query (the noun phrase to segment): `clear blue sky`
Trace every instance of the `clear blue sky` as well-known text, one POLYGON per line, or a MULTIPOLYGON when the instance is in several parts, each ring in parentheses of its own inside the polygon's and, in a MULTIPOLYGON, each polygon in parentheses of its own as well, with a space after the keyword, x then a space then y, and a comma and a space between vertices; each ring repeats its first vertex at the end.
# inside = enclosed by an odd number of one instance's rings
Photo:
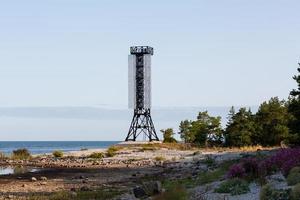
POLYGON ((291 77, 295 74, 300 54, 300 1, 286 0, 240 0, 174 1, 108 0, 104 1, 96 0, 26 0, 0 1, 0 106, 93 106, 105 104, 119 106, 127 106, 127 57, 130 45, 149 45, 154 47, 155 51, 153 58, 153 106, 219 106, 242 105, 257 105, 273 96, 286 98, 290 90, 297 86, 291 77))

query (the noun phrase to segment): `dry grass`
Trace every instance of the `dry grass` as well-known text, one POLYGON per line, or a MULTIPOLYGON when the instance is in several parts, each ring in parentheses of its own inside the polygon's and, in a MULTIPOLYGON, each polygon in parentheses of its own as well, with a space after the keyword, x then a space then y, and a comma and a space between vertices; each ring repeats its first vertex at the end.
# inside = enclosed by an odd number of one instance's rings
POLYGON ((125 147, 119 146, 118 146, 114 145, 116 146, 112 146, 107 149, 106 155, 107 157, 111 157, 115 156, 117 152, 124 148, 125 147))
POLYGON ((165 161, 167 159, 165 157, 161 156, 157 156, 153 159, 156 161, 165 161))

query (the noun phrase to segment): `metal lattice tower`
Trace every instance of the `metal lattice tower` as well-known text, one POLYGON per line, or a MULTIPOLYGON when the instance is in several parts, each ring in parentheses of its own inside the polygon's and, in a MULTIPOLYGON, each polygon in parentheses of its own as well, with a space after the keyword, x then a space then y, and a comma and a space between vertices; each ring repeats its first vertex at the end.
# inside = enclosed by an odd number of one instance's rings
POLYGON ((137 137, 142 133, 150 141, 159 141, 154 126, 151 116, 151 57, 153 54, 153 48, 148 46, 134 46, 130 48, 130 54, 128 58, 129 68, 128 73, 129 77, 128 81, 129 89, 129 108, 134 108, 134 115, 125 141, 136 141, 137 137))

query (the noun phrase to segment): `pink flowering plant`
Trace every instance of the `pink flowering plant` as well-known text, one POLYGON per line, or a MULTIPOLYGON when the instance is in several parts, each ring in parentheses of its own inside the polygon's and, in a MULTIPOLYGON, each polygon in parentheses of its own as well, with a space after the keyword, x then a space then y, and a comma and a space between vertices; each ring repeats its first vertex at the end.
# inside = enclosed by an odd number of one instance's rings
POLYGON ((233 178, 237 177, 242 178, 260 178, 277 171, 281 171, 286 176, 291 169, 296 166, 300 166, 300 148, 287 148, 285 149, 280 149, 274 154, 266 158, 258 158, 254 157, 242 159, 240 162, 231 166, 227 174, 227 178, 233 178))

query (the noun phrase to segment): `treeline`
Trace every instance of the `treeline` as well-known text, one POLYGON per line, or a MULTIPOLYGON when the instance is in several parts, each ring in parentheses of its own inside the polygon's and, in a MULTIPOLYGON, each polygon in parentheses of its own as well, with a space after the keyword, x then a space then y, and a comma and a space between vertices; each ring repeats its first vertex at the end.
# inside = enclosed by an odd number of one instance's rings
MULTIPOLYGON (((221 117, 210 116, 207 111, 198 113, 196 121, 188 120, 181 121, 179 128, 179 133, 182 140, 187 143, 192 143, 204 146, 226 146, 230 147, 235 146, 239 147, 253 145, 271 146, 278 145, 300 145, 300 68, 298 68, 298 74, 292 78, 298 83, 298 88, 291 91, 288 100, 281 100, 277 97, 273 97, 268 101, 262 103, 259 107, 258 111, 254 113, 248 108, 243 107, 236 111, 234 107, 231 108, 228 115, 228 122, 224 130, 221 124, 221 117)), ((165 129, 167 130, 162 130, 165 142, 174 142, 174 133, 172 129, 165 129)))

